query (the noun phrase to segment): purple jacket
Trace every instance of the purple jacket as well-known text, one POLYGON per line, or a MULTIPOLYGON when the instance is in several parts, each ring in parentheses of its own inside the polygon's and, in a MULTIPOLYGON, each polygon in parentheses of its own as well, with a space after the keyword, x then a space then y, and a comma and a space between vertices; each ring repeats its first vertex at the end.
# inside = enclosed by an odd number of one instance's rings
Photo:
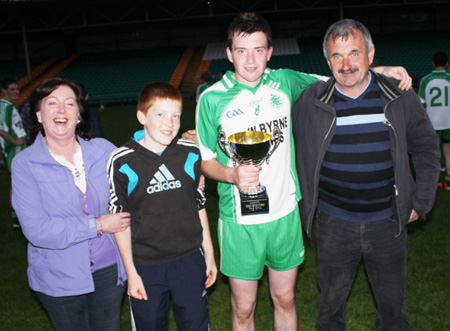
MULTIPOLYGON (((95 291, 90 264, 89 239, 97 236, 95 219, 108 212, 109 186, 106 171, 107 161, 115 146, 106 140, 98 138, 87 141, 79 138, 86 174, 87 185, 91 191, 95 202, 95 215, 83 216, 76 187, 71 172, 56 161, 50 154, 40 133, 34 143, 16 156, 12 164, 12 203, 20 221, 22 230, 28 241, 28 275, 30 287, 34 290, 54 297, 79 295, 95 291)), ((118 269, 118 284, 122 285, 126 278, 122 261, 112 234, 103 234, 108 236, 116 249, 118 269)))

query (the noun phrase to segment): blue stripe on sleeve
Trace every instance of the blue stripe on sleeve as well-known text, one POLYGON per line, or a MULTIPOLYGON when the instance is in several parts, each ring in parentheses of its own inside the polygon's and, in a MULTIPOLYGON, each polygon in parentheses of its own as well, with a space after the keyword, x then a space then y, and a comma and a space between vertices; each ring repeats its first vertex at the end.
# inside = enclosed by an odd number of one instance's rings
POLYGON ((128 186, 128 196, 130 195, 136 186, 138 182, 138 177, 137 173, 132 170, 128 164, 124 164, 120 167, 119 171, 124 174, 127 175, 129 181, 128 186))
POLYGON ((185 163, 184 168, 185 172, 194 180, 195 180, 195 176, 194 167, 195 163, 199 160, 199 155, 194 153, 189 153, 185 163))

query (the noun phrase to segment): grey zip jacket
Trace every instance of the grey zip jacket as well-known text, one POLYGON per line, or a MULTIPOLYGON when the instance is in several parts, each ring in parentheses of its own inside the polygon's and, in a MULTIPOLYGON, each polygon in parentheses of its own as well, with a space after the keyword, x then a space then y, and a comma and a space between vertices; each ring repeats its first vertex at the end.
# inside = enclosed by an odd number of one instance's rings
MULTIPOLYGON (((413 90, 407 91, 398 90, 398 82, 371 71, 381 91, 381 96, 387 125, 390 129, 391 148, 395 175, 393 208, 395 217, 399 224, 398 235, 402 232, 409 219, 413 208, 423 219, 431 209, 433 205, 440 172, 440 157, 439 140, 423 107, 418 96, 413 90), (414 166, 415 174, 415 180, 411 171, 410 162, 410 156, 414 166)), ((293 108, 292 119, 296 150, 296 162, 302 196, 299 206, 302 223, 307 235, 311 237, 312 224, 318 200, 318 192, 320 169, 324 157, 336 129, 336 113, 333 102, 333 95, 336 80, 332 78, 326 82, 319 81, 310 85, 304 92, 293 108)))

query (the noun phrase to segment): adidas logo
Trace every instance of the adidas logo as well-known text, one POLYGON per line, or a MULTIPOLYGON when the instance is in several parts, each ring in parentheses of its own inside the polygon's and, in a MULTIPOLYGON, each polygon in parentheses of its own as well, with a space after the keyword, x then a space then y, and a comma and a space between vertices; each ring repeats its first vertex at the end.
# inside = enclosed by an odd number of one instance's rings
POLYGON ((159 167, 159 170, 155 173, 154 178, 150 181, 150 185, 147 189, 147 194, 151 194, 163 191, 180 188, 182 183, 178 180, 176 180, 164 164, 159 167))

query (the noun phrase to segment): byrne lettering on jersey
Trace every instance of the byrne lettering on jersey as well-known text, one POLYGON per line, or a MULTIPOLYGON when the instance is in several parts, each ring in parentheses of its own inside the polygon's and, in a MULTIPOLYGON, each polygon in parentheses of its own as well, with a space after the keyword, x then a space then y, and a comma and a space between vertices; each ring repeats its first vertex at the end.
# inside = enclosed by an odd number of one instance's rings
POLYGON ((276 128, 281 129, 279 130, 280 134, 280 142, 284 142, 284 138, 282 129, 284 129, 288 127, 288 121, 287 117, 282 117, 284 118, 277 119, 273 121, 262 123, 259 124, 248 128, 247 130, 250 131, 257 131, 269 133, 274 131, 273 130, 276 128))

